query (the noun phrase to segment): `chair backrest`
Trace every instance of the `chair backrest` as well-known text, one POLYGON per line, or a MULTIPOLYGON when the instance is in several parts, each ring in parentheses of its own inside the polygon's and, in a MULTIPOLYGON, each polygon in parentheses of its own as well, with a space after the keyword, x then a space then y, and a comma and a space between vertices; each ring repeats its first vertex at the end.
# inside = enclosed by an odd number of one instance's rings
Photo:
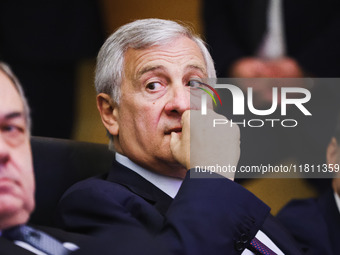
POLYGON ((72 185, 80 180, 106 172, 108 172, 114 158, 113 152, 109 150, 107 145, 101 144, 90 143, 59 139, 39 137, 32 137, 31 139, 35 177, 36 181, 36 208, 30 219, 30 223, 54 227, 53 221, 55 210, 58 202, 64 192, 72 185))

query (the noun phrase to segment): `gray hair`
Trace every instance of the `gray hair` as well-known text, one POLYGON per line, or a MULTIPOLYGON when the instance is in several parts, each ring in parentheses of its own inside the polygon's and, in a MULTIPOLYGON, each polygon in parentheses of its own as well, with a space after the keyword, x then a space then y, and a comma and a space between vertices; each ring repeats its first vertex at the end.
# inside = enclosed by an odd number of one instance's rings
POLYGON ((15 88, 18 92, 23 104, 24 110, 25 120, 29 131, 30 131, 31 125, 30 110, 22 87, 18 79, 14 74, 9 66, 5 63, 0 61, 0 71, 1 71, 11 80, 14 85, 15 88))
POLYGON ((119 105, 120 97, 120 89, 124 72, 124 55, 128 48, 137 49, 143 49, 158 45, 164 45, 181 36, 185 36, 191 39, 197 44, 201 51, 205 61, 209 78, 216 78, 216 73, 213 61, 210 54, 203 41, 198 36, 193 33, 191 29, 174 21, 158 19, 142 19, 127 24, 121 27, 108 38, 100 50, 97 58, 97 62, 95 80, 96 94, 103 93, 109 94, 115 103, 119 105))

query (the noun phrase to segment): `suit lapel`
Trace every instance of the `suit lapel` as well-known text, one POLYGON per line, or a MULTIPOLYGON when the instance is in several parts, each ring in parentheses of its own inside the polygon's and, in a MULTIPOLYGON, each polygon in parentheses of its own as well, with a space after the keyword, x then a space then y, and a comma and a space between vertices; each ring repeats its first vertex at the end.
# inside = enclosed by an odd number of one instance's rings
POLYGON ((154 185, 135 172, 128 168, 115 161, 114 160, 113 166, 110 171, 106 180, 117 183, 127 188, 134 193, 143 198, 151 204, 163 215, 166 213, 173 199, 165 193, 154 185))

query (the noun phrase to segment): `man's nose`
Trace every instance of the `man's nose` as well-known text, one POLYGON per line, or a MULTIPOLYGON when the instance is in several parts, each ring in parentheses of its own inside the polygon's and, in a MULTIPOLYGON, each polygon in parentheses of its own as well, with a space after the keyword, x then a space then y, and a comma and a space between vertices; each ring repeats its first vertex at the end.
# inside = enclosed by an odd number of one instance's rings
POLYGON ((9 147, 8 145, 2 136, 0 132, 0 167, 7 163, 9 159, 9 147))
POLYGON ((174 86, 170 91, 169 95, 169 99, 165 107, 165 110, 166 114, 171 115, 179 115, 181 116, 186 110, 190 109, 190 91, 188 87, 184 85, 181 84, 180 86, 174 86))

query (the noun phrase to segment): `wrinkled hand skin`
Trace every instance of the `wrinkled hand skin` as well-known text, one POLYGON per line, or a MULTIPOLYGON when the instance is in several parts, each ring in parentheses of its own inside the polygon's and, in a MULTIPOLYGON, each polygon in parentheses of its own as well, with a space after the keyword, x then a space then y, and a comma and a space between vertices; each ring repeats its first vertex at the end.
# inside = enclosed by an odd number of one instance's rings
MULTIPOLYGON (((234 124, 231 127, 229 122, 224 125, 217 125, 213 128, 213 119, 227 119, 222 115, 220 115, 209 109, 207 115, 201 115, 201 111, 193 110, 186 110, 182 116, 182 132, 181 134, 173 132, 171 135, 170 147, 174 157, 176 160, 188 169, 198 166, 216 166, 217 164, 221 166, 237 166, 240 155, 240 134, 239 127, 234 124)), ((232 180, 234 179, 234 173, 218 173, 232 180)))

